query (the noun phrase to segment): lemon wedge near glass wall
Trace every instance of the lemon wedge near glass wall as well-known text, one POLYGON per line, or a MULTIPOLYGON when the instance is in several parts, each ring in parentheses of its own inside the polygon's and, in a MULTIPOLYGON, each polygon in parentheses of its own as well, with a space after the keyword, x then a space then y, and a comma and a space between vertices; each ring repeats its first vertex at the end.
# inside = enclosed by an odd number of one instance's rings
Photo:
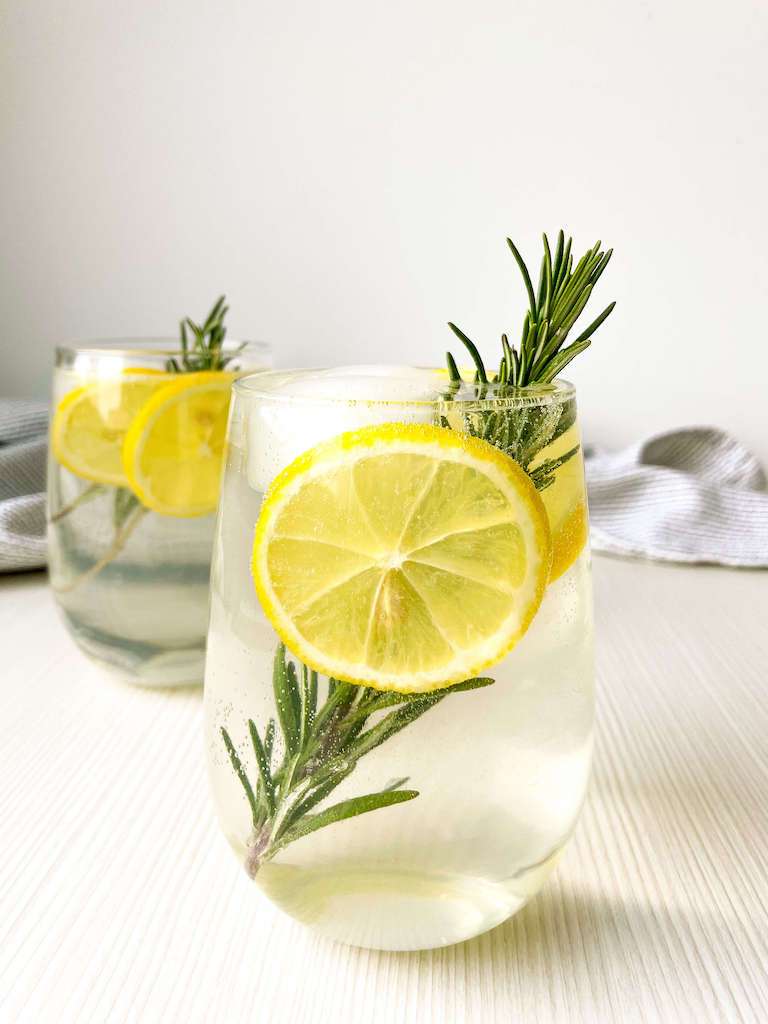
POLYGON ((170 383, 157 390, 136 414, 126 434, 122 452, 122 466, 130 487, 147 508, 164 515, 182 517, 196 517, 214 512, 217 503, 231 389, 235 374, 221 371, 180 374, 170 383))
MULTIPOLYGON (((575 562, 586 544, 588 533, 588 522, 583 461, 579 452, 556 470, 553 484, 539 492, 548 516, 551 531, 553 552, 550 582, 554 582, 575 562)), ((539 453, 529 467, 530 472, 543 462, 561 457, 581 443, 578 427, 574 425, 553 443, 539 453)))
POLYGON ((252 567, 256 589, 265 613, 287 646, 305 663, 329 676, 385 690, 423 693, 468 678, 500 660, 522 637, 539 607, 550 571, 551 543, 546 511, 530 479, 513 461, 486 442, 431 425, 389 423, 345 433, 304 453, 279 474, 266 496, 255 530, 252 567))

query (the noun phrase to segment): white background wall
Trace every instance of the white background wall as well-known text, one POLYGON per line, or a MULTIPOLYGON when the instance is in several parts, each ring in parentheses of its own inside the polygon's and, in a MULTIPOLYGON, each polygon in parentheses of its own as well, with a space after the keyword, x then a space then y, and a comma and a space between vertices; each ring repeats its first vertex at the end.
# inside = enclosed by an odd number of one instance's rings
POLYGON ((584 250, 599 236, 617 251, 594 299, 596 309, 616 297, 618 309, 573 371, 589 435, 615 445, 651 429, 696 421, 729 427, 768 459, 767 184, 768 4, 763 0, 580 1, 312 0, 125 0, 0 0, 0 80, 1 393, 45 394, 53 344, 73 338, 174 332, 180 314, 202 315, 220 290, 232 301, 231 332, 272 340, 279 365, 372 361, 440 361, 450 337, 443 323, 453 318, 495 356, 501 329, 519 330, 525 297, 503 239, 510 233, 537 263, 540 231, 566 226, 584 250))

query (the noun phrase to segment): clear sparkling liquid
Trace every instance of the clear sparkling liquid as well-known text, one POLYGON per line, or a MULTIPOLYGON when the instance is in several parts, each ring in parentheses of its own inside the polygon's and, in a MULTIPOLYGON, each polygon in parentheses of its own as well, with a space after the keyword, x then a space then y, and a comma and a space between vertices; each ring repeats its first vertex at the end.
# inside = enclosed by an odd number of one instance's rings
MULTIPOLYGON (((49 526, 49 566, 51 583, 65 623, 79 646, 96 661, 132 682, 148 685, 170 685, 202 682, 208 609, 208 587, 215 516, 184 520, 144 511, 121 551, 100 568, 99 564, 114 542, 114 489, 110 489, 49 526)), ((70 497, 87 485, 56 465, 51 470, 70 497)))
MULTIPOLYGON (((590 767, 593 707, 592 629, 589 560, 585 551, 563 577, 550 586, 530 629, 510 655, 488 672, 496 684, 483 689, 450 695, 425 715, 361 759, 354 771, 334 792, 331 803, 381 789, 395 778, 408 777, 407 787, 420 792, 415 800, 335 823, 289 845, 259 869, 254 880, 281 909, 331 937, 352 944, 395 950, 430 948, 453 943, 484 932, 516 912, 545 882, 572 830, 585 793, 590 767)), ((251 546, 262 495, 249 485, 245 453, 231 448, 215 554, 205 698, 208 757, 217 811, 228 840, 241 861, 247 861, 251 825, 247 802, 222 743, 221 726, 228 730, 251 777, 257 770, 247 740, 248 717, 262 727, 275 712, 271 683, 276 637, 261 610, 250 575, 251 546)))

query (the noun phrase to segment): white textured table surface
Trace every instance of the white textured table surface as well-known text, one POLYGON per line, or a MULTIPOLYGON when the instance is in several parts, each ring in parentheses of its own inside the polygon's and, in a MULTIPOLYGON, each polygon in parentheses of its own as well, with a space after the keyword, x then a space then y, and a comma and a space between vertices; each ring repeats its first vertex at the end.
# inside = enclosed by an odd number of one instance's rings
POLYGON ((0 701, 0 1021, 86 1022, 159 1021, 430 1024, 509 1022, 768 1021, 768 824, 768 576, 763 573, 653 565, 598 558, 595 563, 598 634, 599 708, 594 780, 580 826, 552 881, 516 918, 480 939, 432 953, 388 954, 349 949, 315 937, 272 909, 254 890, 217 831, 209 798, 202 751, 200 691, 140 691, 109 681, 88 665, 63 633, 41 574, 0 581, 3 674, 0 701))

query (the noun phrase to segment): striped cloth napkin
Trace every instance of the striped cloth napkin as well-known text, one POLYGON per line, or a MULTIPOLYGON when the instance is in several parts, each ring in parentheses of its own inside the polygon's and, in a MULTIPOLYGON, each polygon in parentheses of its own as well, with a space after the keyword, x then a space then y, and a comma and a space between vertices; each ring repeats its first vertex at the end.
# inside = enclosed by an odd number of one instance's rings
MULTIPOLYGON (((736 440, 715 428, 686 428, 655 435, 613 454, 588 445, 585 450, 593 550, 670 561, 768 568, 768 498, 765 475, 757 459, 736 440)), ((0 401, 0 573, 45 566, 45 477, 47 410, 43 403, 4 399, 0 401)))
POLYGON ((669 561, 751 567, 768 567, 768 497, 765 473, 755 456, 727 433, 712 427, 691 427, 654 435, 614 454, 587 446, 585 450, 590 517, 590 537, 593 550, 669 561))
POLYGON ((0 573, 42 567, 46 564, 46 550, 45 533, 46 523, 45 500, 48 409, 45 403, 12 399, 0 399, 0 573))

